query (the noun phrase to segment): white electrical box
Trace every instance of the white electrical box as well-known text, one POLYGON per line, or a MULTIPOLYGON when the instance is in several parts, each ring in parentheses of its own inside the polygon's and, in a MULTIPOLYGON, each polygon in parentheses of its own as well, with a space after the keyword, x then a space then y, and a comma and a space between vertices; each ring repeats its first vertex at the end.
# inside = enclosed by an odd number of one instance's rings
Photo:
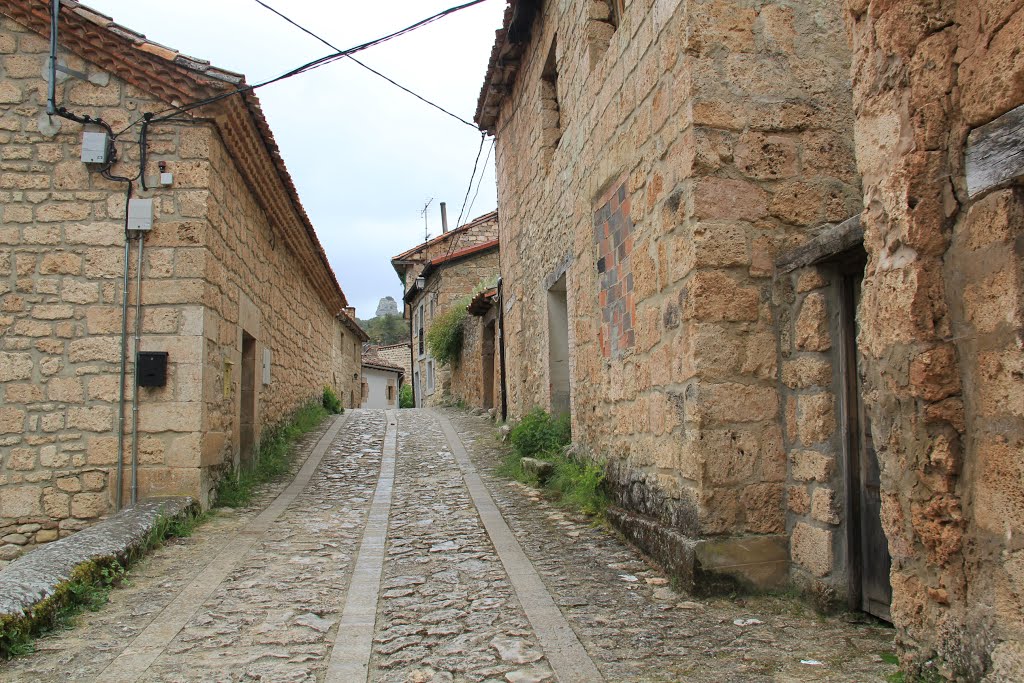
POLYGON ((169 186, 173 184, 173 174, 169 172, 160 172, 160 184, 163 186, 169 186))
POLYGON ((146 231, 151 230, 153 225, 154 205, 154 200, 151 198, 134 198, 129 200, 128 207, 128 211, 127 230, 146 231))
POLYGON ((263 351, 262 380, 262 385, 271 385, 271 350, 265 348, 263 351))
POLYGON ((81 161, 84 163, 102 164, 107 162, 108 158, 108 137, 105 131, 84 131, 82 138, 81 161))

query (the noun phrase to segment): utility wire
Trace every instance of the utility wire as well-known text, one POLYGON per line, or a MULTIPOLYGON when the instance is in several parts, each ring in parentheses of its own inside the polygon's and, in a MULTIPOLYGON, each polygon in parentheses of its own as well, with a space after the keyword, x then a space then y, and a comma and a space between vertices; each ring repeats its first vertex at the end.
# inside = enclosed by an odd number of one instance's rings
POLYGON ((472 189, 480 159, 486 139, 486 134, 481 132, 480 144, 473 167, 473 169, 469 183, 459 215, 457 226, 461 226, 464 213, 470 193, 472 189))
POLYGON ((472 210, 480 191, 490 157, 495 147, 495 139, 492 138, 490 147, 484 161, 477 184, 476 190, 472 199, 466 212, 466 218, 468 221, 471 215, 472 217, 472 210))
MULTIPOLYGON (((194 109, 208 105, 240 93, 250 92, 263 87, 304 73, 401 36, 455 13, 488 0, 470 0, 470 1, 444 10, 397 31, 344 50, 337 51, 306 63, 280 75, 262 82, 244 86, 220 93, 214 96, 161 111, 154 114, 153 122, 161 120, 165 114, 185 113, 194 109)), ((143 119, 139 118, 127 127, 133 126, 143 119)))
MULTIPOLYGON (((468 121, 400 84, 356 58, 350 54, 344 55, 358 65, 425 103, 464 124, 477 130, 476 125, 468 121)), ((339 52, 343 51, 322 37, 302 26, 290 18, 261 0, 253 0, 258 4, 327 46, 339 52)))

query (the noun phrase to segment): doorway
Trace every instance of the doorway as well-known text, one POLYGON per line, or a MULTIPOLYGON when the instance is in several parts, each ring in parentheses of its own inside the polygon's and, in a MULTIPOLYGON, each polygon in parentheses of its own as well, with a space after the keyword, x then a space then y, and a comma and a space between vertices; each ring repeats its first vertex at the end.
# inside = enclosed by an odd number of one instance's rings
POLYGON ((870 417, 866 411, 863 399, 863 383, 862 366, 856 340, 857 334, 856 313, 860 303, 865 259, 859 258, 840 268, 840 283, 842 342, 841 348, 844 401, 844 428, 846 459, 847 538, 849 551, 849 606, 891 622, 890 608, 892 593, 890 578, 891 558, 881 520, 880 468, 871 433, 870 417))
POLYGON ((483 409, 491 409, 495 407, 494 396, 494 377, 495 373, 494 360, 494 344, 496 328, 495 322, 492 321, 483 327, 482 358, 483 409))
POLYGON ((550 404, 552 414, 568 414, 570 410, 570 376, 568 320, 566 277, 564 273, 548 291, 549 353, 549 378, 550 404))
POLYGON ((255 419, 256 397, 256 339, 243 330, 242 336, 240 429, 240 463, 243 468, 248 468, 253 465, 255 458, 255 419))

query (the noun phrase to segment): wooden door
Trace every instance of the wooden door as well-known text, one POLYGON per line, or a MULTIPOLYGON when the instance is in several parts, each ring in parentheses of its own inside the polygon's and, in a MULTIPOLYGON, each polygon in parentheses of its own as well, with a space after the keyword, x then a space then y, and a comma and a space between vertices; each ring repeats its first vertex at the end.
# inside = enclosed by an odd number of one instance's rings
POLYGON ((847 492, 850 590, 850 606, 891 622, 890 607, 892 592, 890 578, 891 558, 881 521, 881 502, 880 469, 871 433, 870 418, 864 407, 862 365, 856 345, 856 314, 860 301, 864 265, 860 264, 844 275, 842 283, 844 344, 844 376, 846 407, 847 492))

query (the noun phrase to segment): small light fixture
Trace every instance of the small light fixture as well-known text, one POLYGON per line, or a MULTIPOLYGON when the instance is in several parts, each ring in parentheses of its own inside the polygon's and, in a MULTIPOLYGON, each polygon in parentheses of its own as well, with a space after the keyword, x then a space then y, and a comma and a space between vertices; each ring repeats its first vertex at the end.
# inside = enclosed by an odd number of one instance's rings
POLYGON ((359 374, 358 373, 354 373, 353 375, 353 379, 356 380, 359 378, 359 374))
POLYGON ((425 287, 425 283, 426 281, 424 277, 417 277, 415 281, 415 286, 420 289, 424 289, 425 287))

